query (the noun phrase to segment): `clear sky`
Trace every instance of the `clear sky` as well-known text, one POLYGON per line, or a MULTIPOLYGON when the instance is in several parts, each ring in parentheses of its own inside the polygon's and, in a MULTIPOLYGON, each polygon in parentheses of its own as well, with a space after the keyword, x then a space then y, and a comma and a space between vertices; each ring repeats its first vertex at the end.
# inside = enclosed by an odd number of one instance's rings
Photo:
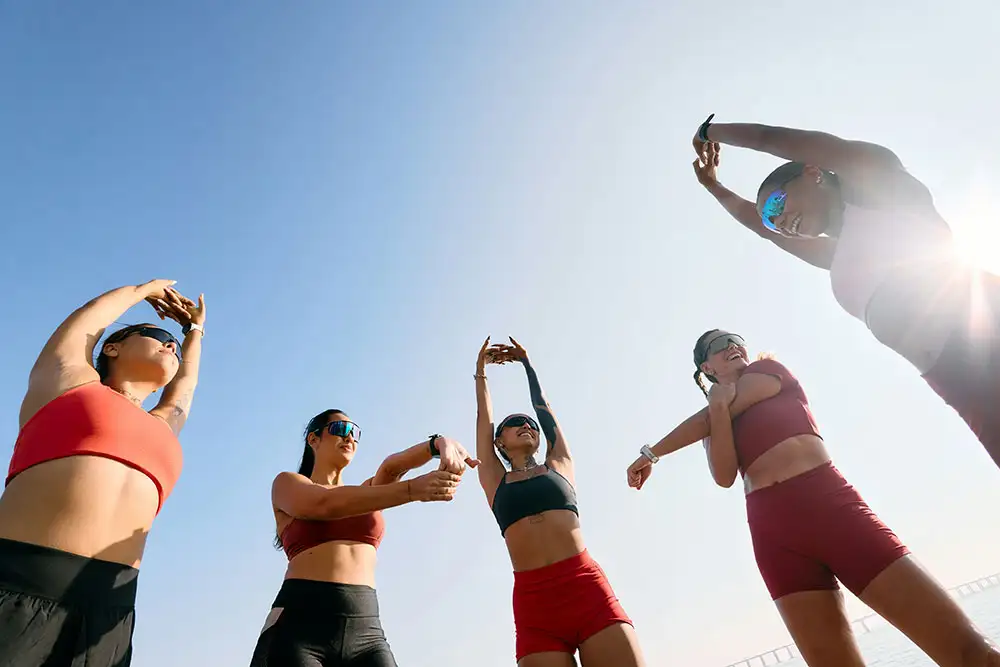
MULTIPOLYGON (((174 279, 185 293, 205 292, 209 307, 202 379, 185 433, 185 472, 153 529, 142 571, 135 642, 137 666, 245 665, 285 568, 284 556, 271 548, 270 481, 299 462, 304 422, 325 407, 343 408, 366 429, 348 478, 359 483, 389 454, 439 431, 474 445, 474 360, 483 337, 513 334, 528 348, 575 454, 584 533, 635 623, 650 664, 724 664, 788 640, 754 565, 740 489, 714 487, 699 446, 664 459, 641 494, 626 488, 624 471, 641 447, 705 404, 691 379, 693 342, 708 327, 741 331, 756 350, 773 350, 802 380, 839 468, 946 585, 1000 570, 1000 540, 995 531, 1000 475, 966 428, 903 360, 879 345, 835 304, 826 276, 740 229, 694 181, 690 138, 703 117, 814 128, 887 144, 933 189, 940 209, 978 256, 1000 271, 997 92, 980 68, 996 60, 997 4, 956 1, 919 6, 899 0, 822 3, 456 2, 393 3, 272 2, 74 3, 11 1, 0 6, 0 224, 4 246, 0 375, 1 459, 9 456, 28 371, 46 336, 71 310, 104 290, 157 277, 174 279)), ((378 576, 384 626, 400 665, 513 665, 512 578, 503 542, 475 479, 469 475, 452 505, 413 505, 389 511, 378 576)), ((721 179, 748 195, 778 160, 724 148, 721 179)), ((527 387, 519 368, 490 370, 497 412, 528 409, 527 387)), ((148 321, 153 314, 138 306, 124 321, 148 321)))

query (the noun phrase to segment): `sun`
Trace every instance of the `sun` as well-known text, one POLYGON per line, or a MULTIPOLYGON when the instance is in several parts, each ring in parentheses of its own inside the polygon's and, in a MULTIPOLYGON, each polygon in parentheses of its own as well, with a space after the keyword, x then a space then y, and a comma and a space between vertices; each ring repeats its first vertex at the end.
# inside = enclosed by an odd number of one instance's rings
POLYGON ((955 247, 962 259, 987 271, 1000 274, 1000 199, 983 187, 973 187, 968 190, 966 198, 957 208, 954 214, 945 215, 954 233, 955 247))

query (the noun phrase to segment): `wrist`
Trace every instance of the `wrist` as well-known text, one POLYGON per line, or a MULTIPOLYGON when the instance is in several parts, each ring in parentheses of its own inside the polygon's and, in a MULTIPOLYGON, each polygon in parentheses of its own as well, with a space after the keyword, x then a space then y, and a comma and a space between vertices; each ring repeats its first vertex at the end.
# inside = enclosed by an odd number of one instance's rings
POLYGON ((432 459, 436 458, 440 458, 440 450, 437 445, 437 441, 441 440, 442 436, 439 434, 434 434, 429 437, 427 441, 430 455, 432 459))
POLYGON ((653 464, 657 463, 660 457, 653 450, 649 445, 644 445, 640 450, 640 455, 648 460, 649 462, 653 464))
POLYGON ((190 322, 182 327, 182 332, 186 337, 192 333, 197 332, 204 336, 204 324, 194 322, 190 322))

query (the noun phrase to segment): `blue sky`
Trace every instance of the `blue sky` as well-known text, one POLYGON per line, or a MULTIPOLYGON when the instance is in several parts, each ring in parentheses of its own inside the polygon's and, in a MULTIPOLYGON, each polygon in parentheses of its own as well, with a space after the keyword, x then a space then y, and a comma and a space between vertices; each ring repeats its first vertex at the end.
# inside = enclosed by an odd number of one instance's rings
MULTIPOLYGON (((723 664, 788 640, 755 569, 740 490, 714 488, 699 447, 664 460, 642 494, 626 488, 624 470, 637 451, 704 404, 691 379, 690 348, 705 328, 730 327, 783 360, 803 381, 837 464, 930 569, 948 584, 1000 570, 1000 542, 987 519, 1000 501, 1000 475, 958 418, 935 397, 905 362, 878 344, 833 301, 827 277, 739 229, 693 180, 689 139, 703 117, 816 128, 888 144, 932 189, 941 210, 982 261, 1000 271, 997 183, 1000 134, 993 119, 1000 100, 973 65, 995 60, 996 5, 959 1, 917 10, 905 2, 812 4, 587 2, 265 3, 78 4, 22 1, 0 4, 0 217, 6 249, 0 277, 5 293, 0 368, 0 408, 7 435, 0 452, 9 456, 28 370, 45 338, 69 311, 105 289, 163 276, 188 293, 205 292, 210 310, 201 385, 183 440, 186 470, 154 528, 143 566, 135 641, 137 665, 246 664, 283 572, 284 557, 271 549, 270 479, 298 463, 303 423, 325 407, 344 408, 366 429, 348 479, 361 482, 386 456, 438 430, 473 446, 475 356, 483 337, 512 334, 528 347, 574 451, 585 536, 633 618, 650 664, 723 664)), ((384 625, 399 662, 406 665, 512 665, 511 571, 502 540, 475 479, 469 477, 454 504, 392 509, 377 572, 384 625)), ((721 178, 733 188, 751 194, 775 159, 724 148, 721 178)), ((505 367, 490 373, 498 412, 525 410, 529 399, 522 372, 505 367)), ((152 314, 136 307, 124 320, 148 320, 152 314)))

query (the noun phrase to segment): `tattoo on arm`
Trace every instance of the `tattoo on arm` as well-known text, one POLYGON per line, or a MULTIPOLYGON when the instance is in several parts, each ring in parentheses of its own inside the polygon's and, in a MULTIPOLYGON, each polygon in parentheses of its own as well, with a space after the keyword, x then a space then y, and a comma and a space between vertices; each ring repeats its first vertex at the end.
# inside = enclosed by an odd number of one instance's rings
POLYGON ((549 454, 555 445, 557 434, 557 425, 551 409, 544 395, 535 371, 529 363, 524 364, 528 379, 532 404, 542 430, 547 441, 549 454))
POLYGON ((179 434, 187 420, 193 400, 193 391, 188 391, 166 405, 169 410, 164 419, 176 435, 179 434))

